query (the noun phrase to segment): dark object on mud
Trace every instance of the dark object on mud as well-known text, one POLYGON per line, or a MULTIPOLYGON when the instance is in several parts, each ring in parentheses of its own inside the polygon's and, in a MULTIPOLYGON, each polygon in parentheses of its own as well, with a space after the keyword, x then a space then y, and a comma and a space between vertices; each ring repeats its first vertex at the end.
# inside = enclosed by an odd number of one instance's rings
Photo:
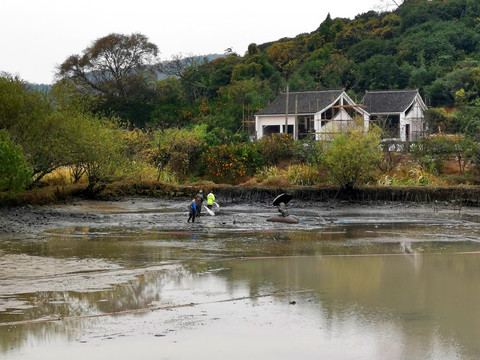
POLYGON ((273 205, 276 206, 277 206, 281 203, 287 204, 293 197, 293 196, 287 193, 283 193, 279 195, 273 200, 273 205))
POLYGON ((295 224, 299 223, 299 219, 293 216, 289 215, 289 216, 282 217, 284 216, 274 216, 267 219, 267 221, 272 222, 278 222, 295 224))

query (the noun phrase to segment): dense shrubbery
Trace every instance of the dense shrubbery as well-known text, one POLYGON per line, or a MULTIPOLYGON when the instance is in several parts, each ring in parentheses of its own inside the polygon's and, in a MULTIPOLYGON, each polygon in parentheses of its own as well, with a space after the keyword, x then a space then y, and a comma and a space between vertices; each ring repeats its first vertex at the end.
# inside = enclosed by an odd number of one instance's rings
POLYGON ((21 191, 27 187, 31 181, 32 172, 29 167, 20 147, 13 144, 5 130, 0 130, 0 192, 5 191, 11 194, 15 194, 21 191))
POLYGON ((237 183, 245 178, 254 176, 263 164, 264 160, 259 152, 257 144, 242 143, 240 144, 230 143, 232 144, 211 147, 202 155, 202 165, 205 170, 205 176, 209 179, 216 182, 233 183, 237 183))
POLYGON ((206 130, 206 126, 198 126, 191 129, 184 128, 182 129, 169 129, 157 131, 153 133, 153 146, 155 146, 152 159, 160 172, 166 170, 175 175, 175 177, 181 181, 188 179, 192 174, 196 174, 199 169, 201 155, 205 150, 207 145, 206 140, 207 135, 206 130))
POLYGON ((293 164, 285 168, 281 169, 275 166, 267 167, 258 172, 256 176, 259 183, 267 185, 278 185, 278 183, 282 183, 290 185, 308 186, 312 186, 327 183, 327 178, 324 169, 320 165, 302 164, 293 164))
POLYGON ((23 82, 16 78, 5 76, 0 78, 0 130, 7 133, 10 139, 22 149, 22 154, 32 176, 29 180, 35 182, 40 182, 46 175, 59 168, 70 167, 73 175, 73 182, 78 181, 84 174, 89 184, 88 190, 94 192, 96 187, 102 187, 106 183, 127 177, 131 168, 131 158, 128 154, 124 140, 124 133, 120 127, 116 125, 114 119, 109 119, 91 114, 82 107, 77 107, 73 101, 63 102, 59 97, 53 97, 55 93, 47 95, 30 90, 23 82))
POLYGON ((335 138, 325 150, 325 165, 330 176, 343 188, 352 188, 377 178, 377 165, 382 156, 379 131, 372 129, 367 133, 357 129, 352 130, 335 138))
POLYGON ((459 172, 463 173, 468 164, 478 164, 480 149, 478 143, 462 135, 444 135, 439 134, 426 138, 412 145, 410 149, 412 155, 425 167, 432 172, 438 173, 441 172, 443 164, 449 160, 455 160, 458 166, 459 172))
POLYGON ((260 152, 265 160, 269 165, 277 165, 280 161, 289 160, 293 156, 295 151, 293 137, 287 134, 273 134, 269 137, 264 137, 258 141, 259 148, 260 152))

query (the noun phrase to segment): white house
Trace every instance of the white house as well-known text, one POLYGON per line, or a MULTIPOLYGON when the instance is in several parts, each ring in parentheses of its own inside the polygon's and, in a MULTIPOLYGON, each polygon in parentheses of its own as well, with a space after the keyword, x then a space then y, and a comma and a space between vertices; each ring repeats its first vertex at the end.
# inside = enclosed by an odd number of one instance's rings
POLYGON ((256 139, 276 133, 285 133, 292 134, 295 139, 313 139, 317 140, 328 139, 333 135, 343 132, 355 123, 351 121, 358 117, 363 124, 365 130, 368 130, 370 116, 362 107, 358 105, 342 90, 321 90, 313 91, 289 92, 288 97, 288 115, 287 111, 287 93, 282 93, 268 106, 255 114, 256 139))
POLYGON ((287 111, 287 93, 282 93, 269 105, 255 114, 256 139, 276 133, 285 133, 292 134, 295 139, 304 139, 327 140, 336 134, 344 132, 348 127, 358 123, 351 122, 358 117, 363 123, 364 130, 368 130, 370 121, 377 124, 389 132, 391 138, 403 141, 414 141, 419 139, 425 131, 424 112, 427 108, 419 93, 418 89, 414 90, 384 90, 366 91, 361 105, 357 105, 343 90, 329 90, 290 92, 288 98, 288 115, 287 111))
POLYGON ((367 91, 362 102, 364 108, 370 115, 371 122, 378 122, 380 126, 389 131, 392 138, 398 139, 402 141, 416 141, 422 136, 425 130, 424 113, 427 108, 419 93, 418 89, 414 90, 385 90, 367 91))

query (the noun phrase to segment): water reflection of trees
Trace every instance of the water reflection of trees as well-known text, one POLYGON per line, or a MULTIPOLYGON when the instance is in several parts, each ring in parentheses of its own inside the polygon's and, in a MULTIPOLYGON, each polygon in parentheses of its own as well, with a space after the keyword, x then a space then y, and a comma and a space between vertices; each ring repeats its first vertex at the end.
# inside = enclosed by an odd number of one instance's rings
MULTIPOLYGON (((413 263, 410 255, 404 256, 332 257, 308 258, 295 258, 255 260, 232 263, 229 274, 230 281, 243 281, 250 284, 252 294, 261 293, 260 284, 274 284, 278 290, 293 289, 310 289, 318 296, 321 307, 317 308, 329 319, 344 319, 354 316, 371 325, 391 323, 404 339, 405 358, 419 358, 414 352, 415 348, 407 345, 417 344, 416 349, 424 347, 437 337, 450 340, 453 333, 454 339, 468 350, 475 349, 477 340, 480 336, 480 313, 476 310, 480 299, 480 284, 477 277, 480 272, 480 263, 477 255, 451 255, 424 255, 420 263, 413 263)), ((427 357, 429 349, 425 349, 425 357, 427 357)))
MULTIPOLYGON (((138 270, 135 280, 118 283, 102 290, 86 291, 42 291, 22 295, 22 300, 35 306, 18 314, 0 316, 1 321, 79 316, 145 308, 154 302, 161 303, 165 300, 166 283, 179 287, 186 278, 196 287, 198 277, 212 277, 220 280, 214 290, 234 298, 240 284, 247 289, 249 296, 296 290, 311 289, 314 299, 309 308, 330 324, 356 316, 374 326, 385 327, 401 333, 405 345, 427 343, 438 334, 447 338, 452 333, 457 334, 460 344, 471 350, 480 334, 480 314, 475 310, 480 298, 480 286, 476 278, 479 272, 480 263, 475 255, 425 255, 415 258, 410 255, 388 256, 338 257, 329 255, 395 254, 422 252, 454 252, 460 247, 476 250, 478 245, 461 243, 415 242, 401 247, 405 238, 415 240, 415 236, 393 235, 386 241, 382 231, 404 229, 396 223, 375 228, 356 225, 329 227, 308 231, 280 231, 200 234, 194 239, 188 234, 166 234, 139 229, 128 231, 123 234, 98 231, 90 228, 72 228, 71 233, 54 235, 47 241, 11 244, 9 250, 60 258, 67 257, 88 258, 93 256, 116 263, 151 266, 169 260, 183 260, 183 265, 174 266, 164 271, 138 270), (252 256, 264 259, 235 261, 221 259, 252 256), (414 329, 419 322, 423 326, 418 330, 414 329), (224 269, 212 273, 212 269, 224 269), (284 256, 289 258, 268 258, 284 256)), ((46 339, 60 337, 74 339, 83 328, 97 320, 61 321, 45 324, 31 324, 0 328, 0 350, 5 352, 12 347, 20 347, 31 338, 46 339)), ((402 358, 415 358, 414 354, 408 354, 402 358)), ((189 298, 184 301, 195 302, 197 298, 189 298)), ((279 294, 278 301, 286 301, 279 294)))
MULTIPOLYGON (((75 291, 38 291, 34 293, 21 295, 22 299, 32 306, 19 312, 15 312, 11 315, 3 313, 0 317, 1 323, 12 322, 24 322, 26 323, 0 326, 0 351, 5 352, 15 348, 19 348, 26 342, 31 342, 33 338, 39 341, 51 339, 58 337, 65 337, 70 341, 75 339, 85 326, 96 322, 95 315, 112 314, 139 309, 146 309, 153 304, 162 301, 162 290, 166 283, 179 282, 190 273, 181 266, 167 266, 164 270, 152 271, 143 271, 134 281, 113 285, 109 288, 104 290, 79 292, 75 291), (57 319, 51 323, 48 319, 57 319), (33 320, 30 324, 27 320, 33 320)), ((119 281, 112 278, 112 282, 119 281)))
MULTIPOLYGON (((476 308, 480 300, 480 284, 477 280, 480 267, 477 254, 423 255, 420 263, 412 264, 410 255, 376 256, 329 256, 270 258, 243 260, 194 261, 186 266, 171 266, 168 270, 144 271, 133 281, 100 291, 78 293, 74 292, 35 293, 30 300, 40 305, 31 311, 26 318, 40 318, 48 316, 81 316, 85 314, 97 314, 144 308, 152 304, 173 300, 164 292, 173 289, 184 289, 186 280, 188 287, 202 287, 201 281, 215 280, 209 290, 222 294, 221 299, 236 296, 239 286, 247 289, 249 296, 254 297, 269 294, 280 302, 287 301, 281 292, 292 292, 309 289, 312 302, 302 303, 298 297, 297 306, 304 306, 306 314, 317 314, 317 318, 328 331, 336 331, 346 323, 353 323, 361 332, 362 326, 376 332, 386 328, 395 333, 394 338, 402 341, 403 358, 418 358, 418 351, 424 351, 425 357, 432 346, 432 339, 454 339, 467 351, 477 348, 476 342, 480 335, 480 315, 476 308)), ((35 338, 44 341, 57 337, 65 337, 71 340, 75 339, 85 326, 92 326, 96 319, 77 321, 62 321, 46 324, 19 325, 14 327, 0 327, 0 351, 7 352, 9 348, 21 346, 28 339, 35 338)), ((187 291, 184 299, 175 299, 180 302, 202 301, 187 291)))

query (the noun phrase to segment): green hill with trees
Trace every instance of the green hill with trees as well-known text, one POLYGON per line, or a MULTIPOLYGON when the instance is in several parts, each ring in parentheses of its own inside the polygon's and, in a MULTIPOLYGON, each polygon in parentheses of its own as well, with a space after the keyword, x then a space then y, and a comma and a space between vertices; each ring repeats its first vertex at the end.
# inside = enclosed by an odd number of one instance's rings
MULTIPOLYGON (((252 141, 254 114, 264 107, 289 85, 291 91, 343 87, 351 97, 360 101, 365 90, 417 88, 431 108, 426 115, 430 133, 442 134, 410 145, 403 154, 392 154, 386 149, 380 154, 362 157, 370 171, 354 180, 354 184, 443 184, 451 182, 473 184, 478 182, 476 166, 480 160, 478 145, 480 138, 480 2, 473 0, 406 0, 393 11, 360 13, 353 19, 327 18, 311 32, 265 44, 250 44, 246 53, 241 55, 228 50, 221 58, 175 57, 161 63, 158 58, 159 49, 142 34, 111 34, 93 41, 90 47, 64 60, 57 70, 57 81, 48 92, 35 90, 19 79, 4 73, 0 78, 0 176, 2 180, 12 173, 12 164, 5 161, 12 153, 18 164, 18 180, 0 181, 0 191, 17 194, 25 185, 25 164, 32 175, 31 187, 46 181, 62 169, 67 182, 87 182, 90 193, 97 191, 109 183, 120 180, 143 181, 147 180, 179 183, 205 181, 229 183, 295 184, 312 185, 336 183, 333 160, 345 147, 340 140, 330 144, 298 142, 287 136, 277 136, 252 141), (455 177, 446 175, 451 162, 457 166, 455 177)), ((352 132, 347 142, 361 141, 363 135, 352 132)), ((379 144, 383 134, 378 130, 376 140, 379 144)))

